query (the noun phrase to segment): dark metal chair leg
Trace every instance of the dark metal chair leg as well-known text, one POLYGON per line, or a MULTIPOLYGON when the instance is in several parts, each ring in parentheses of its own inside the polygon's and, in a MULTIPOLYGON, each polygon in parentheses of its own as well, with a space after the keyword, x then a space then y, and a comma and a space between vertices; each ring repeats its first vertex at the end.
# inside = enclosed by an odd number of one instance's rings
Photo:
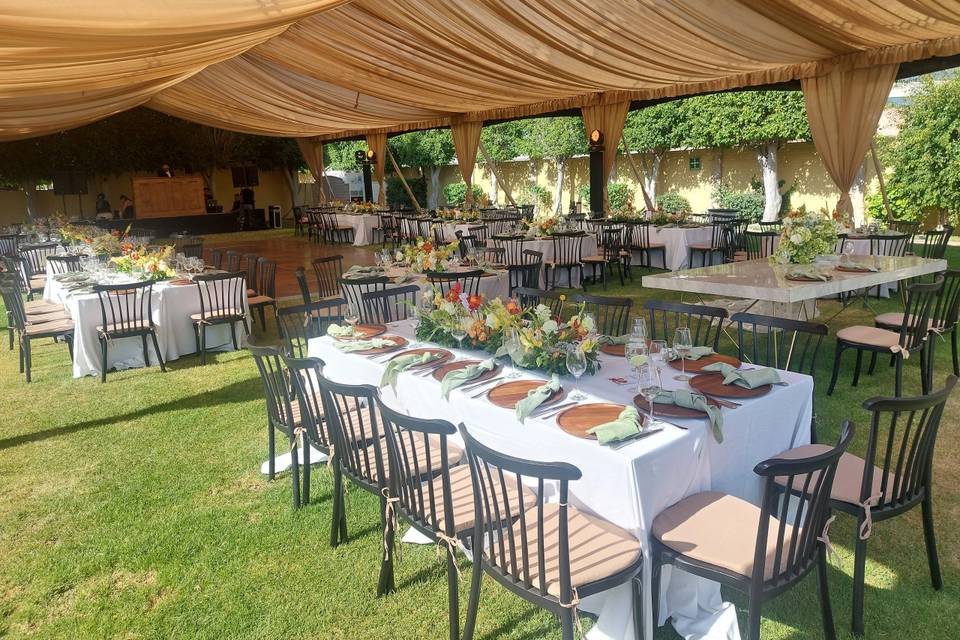
POLYGON ((878 357, 878 352, 872 352, 869 367, 867 371, 868 375, 873 375, 876 365, 878 357))
MULTIPOLYGON (((953 368, 954 375, 960 376, 960 353, 958 353, 958 331, 956 327, 951 332, 951 345, 953 368)), ((11 337, 11 349, 12 347, 12 335, 11 337)))
POLYGON ((267 429, 268 427, 268 480, 273 481, 275 478, 275 436, 274 427, 268 422, 267 429))
POLYGON ((147 334, 141 334, 142 350, 144 361, 145 367, 149 367, 150 363, 147 342, 147 334))
POLYGON ((921 503, 924 535, 932 584, 935 590, 942 590, 943 584, 936 545, 932 507, 932 496, 928 494, 921 503))
POLYGON ((31 382, 31 374, 32 362, 30 340, 29 338, 23 339, 24 357, 26 381, 27 383, 31 382))
POLYGON ((292 488, 293 508, 297 510, 300 506, 300 475, 298 449, 297 447, 291 447, 290 456, 291 454, 291 466, 292 488))
POLYGON ((836 640, 836 633, 830 598, 827 571, 828 570, 826 553, 826 549, 821 546, 818 556, 817 562, 818 580, 818 591, 821 607, 821 612, 825 640, 836 640))
POLYGON ((108 352, 108 348, 107 341, 104 336, 100 336, 101 350, 101 383, 105 383, 106 379, 107 370, 108 364, 107 360, 108 352))
POLYGON ((151 334, 152 342, 157 356, 158 362, 162 372, 166 372, 165 364, 163 356, 160 351, 158 340, 155 330, 151 334))
POLYGON ((230 328, 232 344, 235 351, 239 349, 236 332, 236 326, 234 322, 229 323, 230 328))
POLYGON ((311 464, 310 444, 304 437, 303 459, 301 499, 301 505, 306 506, 310 501, 311 464))
POLYGON ((386 518, 386 498, 381 496, 380 505, 380 512, 383 535, 384 554, 382 559, 377 591, 377 597, 390 593, 394 590, 394 569, 393 560, 394 528, 392 519, 386 518))
POLYGON ((447 558, 448 591, 449 627, 449 636, 450 640, 459 640, 460 636, 459 623, 459 593, 458 588, 459 582, 455 555, 448 548, 446 554, 447 558))
POLYGON ((836 349, 831 380, 828 388, 827 395, 832 395, 837 381, 840 369, 841 359, 844 348, 841 344, 838 344, 836 349))
POLYGON ((760 640, 761 603, 759 598, 751 597, 748 610, 748 634, 747 636, 749 640, 760 640))
POLYGON ((895 396, 899 398, 902 394, 903 361, 903 357, 899 356, 898 355, 896 363, 895 386, 895 396))
POLYGON ((865 567, 867 547, 867 541, 860 539, 859 532, 864 520, 863 516, 858 518, 855 530, 856 541, 855 546, 855 559, 853 581, 852 628, 854 634, 862 636, 864 629, 863 609, 864 605, 865 575, 865 567))
MULTIPOLYGON (((469 594, 467 615, 465 621, 463 638, 466 640, 472 640, 473 638, 478 608, 482 576, 482 572, 479 553, 475 550, 472 568, 470 592, 469 594)), ((473 545, 481 544, 475 541, 473 545)))
POLYGON ((200 339, 200 344, 201 364, 204 365, 206 364, 206 325, 201 323, 199 327, 200 339))
POLYGON ((862 365, 863 350, 857 347, 857 353, 856 358, 854 375, 852 383, 852 387, 857 387, 859 381, 862 365))
POLYGON ((573 613, 572 609, 564 609, 560 614, 560 618, 562 630, 562 640, 574 640, 575 636, 574 630, 573 613))

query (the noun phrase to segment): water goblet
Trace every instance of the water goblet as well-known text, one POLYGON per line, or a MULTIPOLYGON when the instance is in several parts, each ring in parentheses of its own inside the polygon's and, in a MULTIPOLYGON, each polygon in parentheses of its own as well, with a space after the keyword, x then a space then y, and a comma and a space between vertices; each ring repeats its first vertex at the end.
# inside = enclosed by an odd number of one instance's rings
POLYGON ((566 358, 566 367, 568 371, 575 379, 575 391, 570 395, 570 399, 574 401, 580 401, 584 400, 588 397, 578 390, 579 382, 580 377, 586 372, 587 366, 587 360, 586 355, 578 343, 570 346, 567 351, 566 358))
MULTIPOLYGON (((516 329, 512 329, 504 336, 504 345, 514 367, 519 368, 522 364, 525 353, 524 348, 520 340, 516 329)), ((522 375, 516 370, 505 376, 508 378, 518 378, 522 375)))
POLYGON ((686 382, 692 378, 685 373, 685 363, 687 356, 692 349, 693 345, 690 329, 687 327, 677 327, 674 336, 673 348, 681 359, 681 374, 674 377, 674 380, 686 382))
POLYGON ((359 309, 356 303, 352 302, 348 304, 348 306, 343 318, 346 323, 352 327, 356 327, 360 320, 360 316, 359 309))
POLYGON ((647 327, 645 319, 641 317, 638 317, 634 319, 632 327, 632 337, 637 340, 646 342, 647 337, 647 327))
POLYGON ((650 361, 646 366, 641 369, 639 388, 640 393, 648 403, 648 422, 646 426, 647 430, 655 425, 655 416, 654 401, 657 395, 662 391, 662 387, 659 369, 650 361))

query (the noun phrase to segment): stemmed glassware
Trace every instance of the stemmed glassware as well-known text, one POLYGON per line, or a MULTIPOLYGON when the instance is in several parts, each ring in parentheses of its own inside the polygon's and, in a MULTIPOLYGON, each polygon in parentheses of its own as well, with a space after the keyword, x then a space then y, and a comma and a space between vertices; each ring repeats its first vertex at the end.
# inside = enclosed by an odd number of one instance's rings
POLYGON ((462 343, 464 338, 469 334, 460 322, 451 330, 451 336, 458 341, 458 348, 462 349, 463 345, 462 343))
POLYGON ((646 354, 646 348, 641 348, 642 344, 632 337, 624 347, 624 354, 628 364, 628 369, 631 383, 636 384, 639 382, 638 375, 640 368, 634 365, 634 357, 646 354))
POLYGON ((658 394, 662 391, 662 385, 659 370, 651 360, 640 372, 640 380, 639 389, 640 393, 648 403, 648 411, 649 417, 647 427, 648 429, 653 427, 655 422, 654 409, 654 400, 658 394))
POLYGON ((359 308, 355 302, 352 302, 348 304, 346 312, 344 316, 344 321, 352 327, 356 327, 360 320, 359 308))
MULTIPOLYGON (((510 329, 504 338, 504 346, 509 357, 515 368, 519 368, 522 362, 524 354, 524 349, 516 329, 510 329)), ((505 377, 510 378, 517 378, 522 375, 517 371, 513 371, 505 377)))
POLYGON ((656 366, 658 370, 661 370, 666 361, 668 354, 668 348, 666 340, 654 340, 649 343, 649 360, 656 366))
POLYGON ((681 374, 674 377, 674 380, 686 382, 692 378, 685 373, 685 366, 686 358, 693 346, 690 329, 687 327, 677 327, 675 331, 673 346, 674 350, 681 359, 681 374))
MULTIPOLYGON (((568 371, 575 379, 575 387, 579 387, 579 378, 586 372, 587 364, 586 355, 579 344, 574 344, 568 348, 566 356, 566 366, 568 371)), ((580 401, 584 400, 588 397, 577 389, 570 395, 570 399, 574 401, 580 401)))
POLYGON ((633 322, 632 329, 632 337, 636 340, 646 342, 647 336, 647 326, 644 318, 640 317, 636 317, 633 322))

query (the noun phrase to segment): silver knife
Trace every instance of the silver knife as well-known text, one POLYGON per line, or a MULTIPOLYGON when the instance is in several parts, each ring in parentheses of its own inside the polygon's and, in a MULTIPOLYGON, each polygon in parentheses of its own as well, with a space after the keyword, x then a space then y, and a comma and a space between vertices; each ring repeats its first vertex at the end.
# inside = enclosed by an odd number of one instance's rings
POLYGON ((501 380, 502 380, 504 376, 496 376, 496 377, 485 380, 464 385, 460 386, 460 390, 465 391, 472 389, 501 380))
POLYGON ((538 418, 544 418, 551 417, 565 409, 578 404, 576 401, 569 402, 558 405, 552 405, 541 408, 537 411, 531 413, 529 417, 538 418))

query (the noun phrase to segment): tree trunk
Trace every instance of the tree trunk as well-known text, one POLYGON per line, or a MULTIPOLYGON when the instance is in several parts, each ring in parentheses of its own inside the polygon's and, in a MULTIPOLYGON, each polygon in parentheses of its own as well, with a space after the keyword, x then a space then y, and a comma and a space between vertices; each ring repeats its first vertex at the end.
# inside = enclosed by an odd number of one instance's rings
POLYGON ((491 169, 490 174, 490 187, 488 192, 489 202, 491 206, 497 205, 498 199, 498 182, 496 174, 491 169))
POLYGON ((28 218, 32 220, 38 217, 39 213, 36 209, 35 195, 36 193, 36 183, 32 181, 25 181, 20 184, 23 191, 28 218))
POLYGON ((217 192, 215 180, 215 174, 216 168, 212 166, 206 167, 200 172, 206 187, 210 190, 210 192, 213 198, 217 200, 217 192))
POLYGON ((714 195, 717 187, 721 185, 723 180, 723 170, 724 150, 722 147, 714 150, 713 166, 710 179, 711 185, 711 206, 718 207, 722 206, 719 202, 715 200, 714 195))
POLYGON ((657 190, 660 168, 664 153, 653 152, 652 157, 652 161, 648 163, 646 157, 642 155, 641 159, 643 163, 644 173, 644 187, 652 203, 656 206, 657 190))
POLYGON ((866 184, 865 175, 865 163, 862 163, 859 169, 856 177, 852 185, 849 193, 853 212, 853 222, 855 227, 860 227, 864 225, 866 216, 865 197, 866 184))
POLYGON ((782 197, 779 191, 779 185, 777 167, 777 157, 778 143, 772 142, 758 148, 757 153, 758 162, 761 168, 765 200, 765 205, 763 217, 763 221, 776 221, 779 217, 782 201, 782 197))
POLYGON ((565 174, 567 159, 563 158, 558 158, 556 161, 557 178, 554 193, 554 212, 558 214, 563 214, 563 183, 565 178, 565 174))
POLYGON ((430 188, 428 196, 428 209, 437 209, 439 200, 440 188, 440 167, 430 167, 430 188))
POLYGON ((291 208, 300 205, 298 171, 294 168, 287 168, 283 171, 290 196, 291 208))

